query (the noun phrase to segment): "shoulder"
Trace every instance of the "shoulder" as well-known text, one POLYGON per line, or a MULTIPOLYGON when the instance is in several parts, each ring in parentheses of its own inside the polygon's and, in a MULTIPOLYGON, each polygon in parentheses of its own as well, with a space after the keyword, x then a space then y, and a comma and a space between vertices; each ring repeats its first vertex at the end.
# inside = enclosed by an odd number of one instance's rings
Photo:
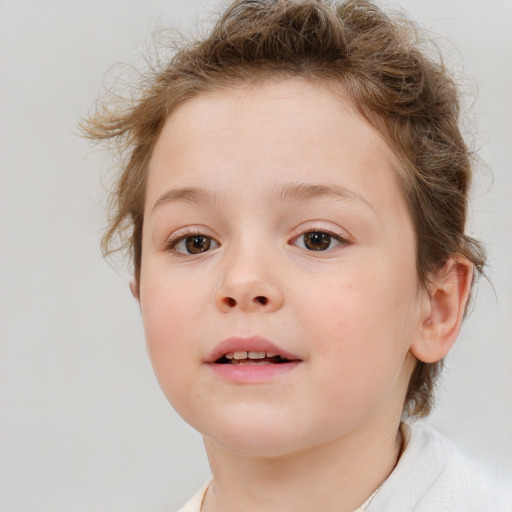
POLYGON ((429 511, 444 512, 512 512, 512 484, 499 483, 499 477, 491 474, 462 454, 453 444, 427 425, 419 423, 409 427, 409 439, 407 447, 397 466, 384 485, 368 511, 391 512, 425 512, 429 511))

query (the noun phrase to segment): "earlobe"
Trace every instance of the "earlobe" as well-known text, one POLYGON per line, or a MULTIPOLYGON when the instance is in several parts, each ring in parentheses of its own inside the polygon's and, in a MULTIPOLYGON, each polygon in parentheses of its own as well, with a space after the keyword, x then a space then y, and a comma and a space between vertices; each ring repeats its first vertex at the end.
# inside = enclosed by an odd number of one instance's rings
POLYGON ((136 302, 140 302, 140 291, 138 283, 134 281, 131 281, 129 285, 132 296, 138 301, 136 302))
POLYGON ((459 255, 450 258, 435 278, 429 290, 429 296, 425 298, 426 304, 420 326, 421 333, 414 341, 411 347, 412 354, 419 360, 426 363, 434 363, 444 358, 452 347, 459 333, 466 306, 469 298, 473 273, 473 265, 467 258, 459 255))

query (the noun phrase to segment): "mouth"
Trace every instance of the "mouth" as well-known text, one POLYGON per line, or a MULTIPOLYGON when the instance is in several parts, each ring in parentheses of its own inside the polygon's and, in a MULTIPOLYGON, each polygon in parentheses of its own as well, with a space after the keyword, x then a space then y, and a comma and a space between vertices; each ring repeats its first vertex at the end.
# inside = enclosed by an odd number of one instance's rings
POLYGON ((238 385, 249 385, 271 383, 295 372, 295 368, 301 367, 302 359, 271 342, 261 337, 254 336, 250 337, 232 337, 220 342, 205 360, 207 367, 219 378, 223 381, 238 385))
POLYGON ((259 336, 252 336, 250 337, 231 337, 219 343, 206 359, 204 363, 218 365, 251 365, 255 366, 270 365, 281 365, 293 362, 300 362, 301 360, 298 356, 259 336))
POLYGON ((226 353, 213 362, 216 364, 239 365, 259 365, 282 364, 289 363, 295 361, 281 355, 270 352, 262 351, 235 351, 226 353))

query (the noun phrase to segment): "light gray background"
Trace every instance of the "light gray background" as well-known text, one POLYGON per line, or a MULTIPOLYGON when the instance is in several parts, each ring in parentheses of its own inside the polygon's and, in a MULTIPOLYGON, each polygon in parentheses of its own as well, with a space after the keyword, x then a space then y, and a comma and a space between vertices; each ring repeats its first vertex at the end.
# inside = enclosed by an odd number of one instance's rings
MULTIPOLYGON (((79 117, 87 112, 100 92, 104 72, 116 62, 139 63, 157 25, 171 25, 191 28, 220 2, 161 0, 56 1, 0 0, 0 249, 1 342, 0 347, 0 508, 1 512, 172 511, 182 504, 209 474, 199 435, 182 422, 168 405, 159 390, 146 357, 139 312, 129 293, 126 277, 112 270, 101 259, 97 243, 103 222, 99 175, 108 165, 108 156, 95 152, 74 134, 79 117)), ((475 458, 502 471, 512 471, 512 101, 512 0, 403 1, 400 5, 418 21, 438 34, 451 62, 459 63, 478 89, 469 83, 469 100, 476 98, 470 123, 481 132, 476 142, 494 175, 494 184, 487 170, 480 170, 470 230, 487 243, 490 259, 489 274, 497 294, 482 280, 473 312, 447 365, 438 409, 429 421, 475 458), (445 38, 453 40, 459 52, 445 38)))

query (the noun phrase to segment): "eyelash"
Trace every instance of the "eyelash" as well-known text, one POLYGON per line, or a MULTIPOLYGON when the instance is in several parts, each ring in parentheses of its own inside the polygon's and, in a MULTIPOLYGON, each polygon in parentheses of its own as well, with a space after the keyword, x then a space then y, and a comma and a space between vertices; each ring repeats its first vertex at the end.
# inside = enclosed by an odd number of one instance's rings
MULTIPOLYGON (((199 230, 193 230, 187 229, 171 236, 164 244, 164 250, 172 253, 177 256, 191 256, 208 252, 212 250, 208 247, 205 251, 201 251, 197 253, 183 252, 176 250, 177 245, 189 238, 194 237, 203 237, 209 240, 209 244, 213 241, 216 246, 215 249, 221 245, 213 237, 206 235, 199 230)), ((328 247, 323 250, 308 249, 307 247, 298 247, 312 253, 319 252, 326 252, 333 249, 339 245, 342 246, 346 246, 351 245, 351 242, 342 236, 324 228, 318 228, 312 227, 293 237, 289 243, 291 245, 295 245, 295 242, 306 235, 314 233, 320 233, 328 235, 332 239, 339 243, 333 247, 328 247)))

